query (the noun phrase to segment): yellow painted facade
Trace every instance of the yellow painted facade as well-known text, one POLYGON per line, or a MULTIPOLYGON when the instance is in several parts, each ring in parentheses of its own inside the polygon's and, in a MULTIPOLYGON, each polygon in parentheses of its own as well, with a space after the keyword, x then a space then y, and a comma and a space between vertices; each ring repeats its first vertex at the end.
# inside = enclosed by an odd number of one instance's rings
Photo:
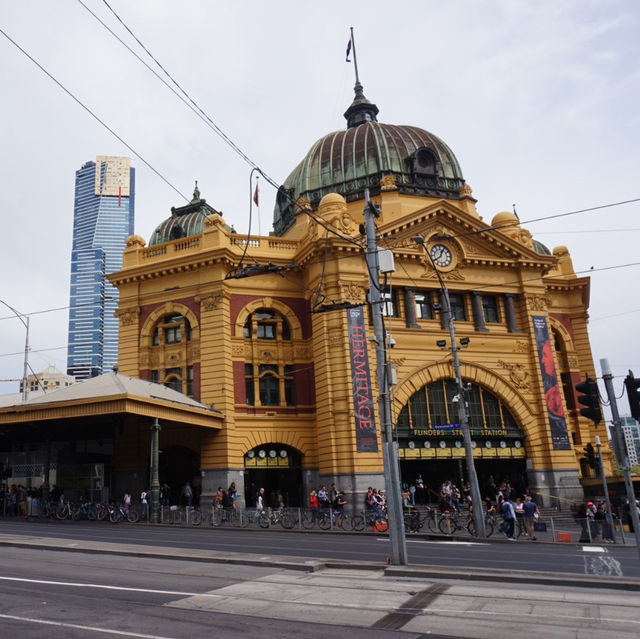
MULTIPOLYGON (((223 412, 223 429, 202 431, 198 443, 186 437, 184 445, 198 448, 204 495, 233 481, 250 496, 249 480, 263 481, 271 471, 276 487, 280 471, 299 461, 299 469, 281 481, 298 484, 299 492, 290 502, 303 501, 308 489, 333 482, 358 495, 372 483, 382 486, 382 452, 357 452, 357 447, 346 310, 315 312, 321 304, 363 304, 368 337, 374 336, 366 296, 369 287, 361 231, 364 201, 331 194, 324 196, 315 210, 302 201, 294 223, 280 236, 255 237, 232 233, 221 216, 210 209, 198 233, 149 246, 137 235, 128 239, 122 270, 109 278, 120 291, 119 369, 122 374, 181 385, 183 391, 223 412), (230 277, 255 264, 282 267, 283 271, 230 277), (176 341, 175 324, 182 329, 176 341)), ((435 342, 450 339, 436 310, 430 319, 416 316, 416 295, 427 295, 434 304, 441 286, 426 251, 435 245, 447 247, 452 261, 439 269, 451 295, 458 296, 466 317, 455 322, 457 339, 469 337, 469 346, 460 352, 463 381, 479 387, 488 399, 483 411, 498 405, 512 416, 514 439, 504 442, 504 428, 478 430, 475 458, 499 478, 503 462, 521 470, 530 488, 545 494, 579 498, 582 448, 597 435, 607 442, 604 422, 596 428, 576 410, 574 383, 595 374, 588 336, 589 279, 575 275, 567 248, 559 247, 544 255, 511 213, 501 213, 489 223, 481 219, 467 185, 453 199, 403 194, 390 179, 384 179, 372 198, 382 211, 376 222, 380 247, 392 250, 396 267, 387 289, 394 300, 394 311, 385 318, 386 329, 396 342, 389 355, 397 370, 397 383, 392 390, 393 414, 397 419, 419 389, 453 378, 452 356, 435 342), (559 396, 570 446, 554 449, 533 317, 546 319, 559 384, 565 383, 559 396), (413 241, 415 235, 425 238, 424 248, 413 241), (487 299, 496 307, 483 307, 487 299)), ((437 472, 455 472, 460 454, 454 429, 442 448, 440 431, 420 427, 414 416, 407 432, 398 428, 401 468, 408 482, 418 470, 432 485, 445 477, 429 475, 438 461, 437 472)), ((370 382, 376 387, 375 350, 369 341, 370 382)), ((605 448, 607 469, 610 473, 611 453, 605 448)), ((205 205, 195 193, 193 206, 205 205)))

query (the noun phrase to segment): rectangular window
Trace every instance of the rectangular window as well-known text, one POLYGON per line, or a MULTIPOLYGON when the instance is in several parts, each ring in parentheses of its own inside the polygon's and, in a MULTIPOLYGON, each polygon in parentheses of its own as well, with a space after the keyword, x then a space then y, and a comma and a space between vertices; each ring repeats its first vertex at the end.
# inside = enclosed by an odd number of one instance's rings
POLYGON ((151 382, 156 383, 160 383, 160 378, 159 371, 157 370, 152 370, 151 373, 151 382))
POLYGON ((165 328, 165 343, 168 344, 178 343, 181 342, 181 329, 179 325, 175 327, 165 328))
POLYGON ((450 294, 450 303, 452 315, 454 321, 466 321, 467 319, 466 313, 465 296, 462 294, 450 294))
POLYGON ((496 296, 488 295, 482 295, 482 302, 484 313, 485 323, 499 323, 499 316, 497 298, 496 296))
POLYGON ((442 383, 433 383, 428 386, 428 395, 430 422, 431 427, 434 428, 438 425, 449 424, 447 417, 446 408, 442 383))
POLYGON ((416 314, 418 319, 433 319, 433 313, 431 295, 432 294, 429 292, 415 294, 416 309, 416 314))
POLYGON ((502 427, 502 423, 500 405, 497 399, 488 392, 483 391, 482 395, 483 399, 485 419, 485 428, 490 429, 498 429, 502 427))
POLYGON ((187 366, 187 395, 193 396, 194 392, 194 366, 187 366))
POLYGON ((428 428, 428 420, 426 396, 423 390, 414 394, 410 399, 410 411, 412 420, 413 428, 428 428))
POLYGON ((280 390, 279 379, 277 375, 277 366, 273 365, 259 365, 259 384, 260 402, 262 406, 279 406, 280 402, 280 390))
POLYGON ((284 370, 284 376, 285 398, 287 406, 294 406, 296 402, 295 401, 295 380, 294 367, 291 365, 285 365, 284 370))
POLYGON ((276 340, 276 329, 275 324, 271 323, 257 322, 257 336, 259 339, 263 339, 276 340))
POLYGON ((253 364, 245 364, 245 386, 246 404, 251 405, 255 404, 254 382, 253 375, 253 364))

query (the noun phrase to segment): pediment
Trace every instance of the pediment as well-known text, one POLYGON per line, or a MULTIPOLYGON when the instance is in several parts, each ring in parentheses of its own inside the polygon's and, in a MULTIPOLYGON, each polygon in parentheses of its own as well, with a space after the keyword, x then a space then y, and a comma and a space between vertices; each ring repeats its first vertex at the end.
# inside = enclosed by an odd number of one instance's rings
POLYGON ((534 250, 532 237, 529 231, 518 226, 492 230, 491 226, 477 217, 457 208, 455 204, 447 200, 442 200, 433 204, 405 215, 401 218, 396 218, 383 225, 378 225, 381 246, 399 251, 403 248, 418 249, 413 239, 416 235, 423 237, 428 245, 441 242, 455 252, 458 264, 471 263, 503 264, 514 263, 534 263, 549 268, 551 256, 541 255, 534 250))

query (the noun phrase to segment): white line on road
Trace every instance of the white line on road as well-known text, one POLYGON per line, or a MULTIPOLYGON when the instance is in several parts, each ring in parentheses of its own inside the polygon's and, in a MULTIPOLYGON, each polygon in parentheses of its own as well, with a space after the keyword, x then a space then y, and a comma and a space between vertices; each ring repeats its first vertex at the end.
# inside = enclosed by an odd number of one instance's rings
POLYGON ((175 639, 168 637, 136 633, 131 631, 122 631, 81 625, 68 623, 45 620, 25 617, 21 617, 12 615, 0 614, 0 619, 12 620, 21 622, 25 622, 75 629, 86 630, 121 636, 132 637, 143 639, 175 639))
POLYGON ((100 589, 158 594, 184 596, 217 597, 215 594, 192 592, 138 588, 98 584, 84 583, 68 582, 23 578, 0 576, 0 580, 5 581, 10 581, 48 585, 88 588, 100 589))
POLYGON ((595 552, 604 553, 608 551, 603 547, 599 546, 588 547, 584 546, 583 546, 582 549, 585 552, 595 552))
MULTIPOLYGON (((406 539, 407 543, 427 544, 446 545, 452 545, 475 546, 486 546, 490 544, 480 542, 470 541, 458 541, 450 540, 452 541, 442 540, 438 541, 430 540, 410 539, 406 539)), ((388 539, 382 539, 378 538, 377 541, 383 541, 388 542, 388 539)))

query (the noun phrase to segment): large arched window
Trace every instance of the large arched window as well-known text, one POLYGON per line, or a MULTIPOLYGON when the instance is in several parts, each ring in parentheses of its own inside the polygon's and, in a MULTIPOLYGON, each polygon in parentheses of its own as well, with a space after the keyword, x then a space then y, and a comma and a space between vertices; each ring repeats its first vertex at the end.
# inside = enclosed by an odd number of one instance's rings
MULTIPOLYGON (((408 435, 417 430, 439 430, 459 423, 458 412, 458 390, 454 380, 449 379, 431 383, 414 393, 398 415, 397 430, 399 435, 408 435)), ((474 384, 468 384, 465 395, 468 403, 468 412, 471 429, 497 429, 512 430, 518 428, 517 424, 507 407, 494 395, 486 389, 474 384)))

